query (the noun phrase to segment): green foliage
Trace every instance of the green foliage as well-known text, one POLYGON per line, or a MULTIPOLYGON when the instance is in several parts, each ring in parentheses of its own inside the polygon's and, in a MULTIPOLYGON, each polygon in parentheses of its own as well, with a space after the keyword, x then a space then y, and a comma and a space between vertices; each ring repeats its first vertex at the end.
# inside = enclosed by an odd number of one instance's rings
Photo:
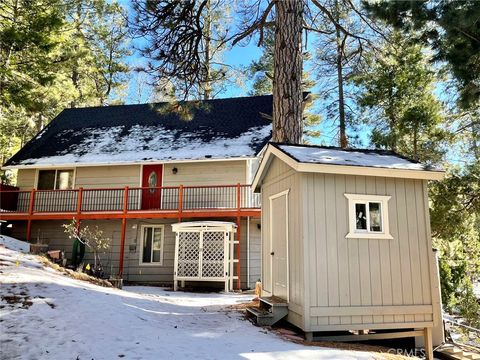
POLYGON ((448 170, 447 176, 443 181, 432 183, 430 187, 432 233, 434 240, 434 245, 439 249, 442 292, 442 299, 445 309, 450 312, 457 311, 473 326, 478 326, 480 306, 474 304, 476 300, 472 291, 472 282, 480 278, 480 160, 463 168, 455 167, 448 170))
POLYGON ((440 60, 448 63, 449 69, 458 82, 458 88, 461 95, 460 99, 462 106, 466 108, 479 103, 480 99, 480 28, 477 23, 480 16, 480 2, 476 0, 453 1, 449 0, 428 0, 406 1, 401 0, 381 1, 363 0, 364 5, 373 15, 386 21, 397 28, 408 32, 415 29, 416 39, 431 45, 436 52, 435 60, 440 60))
POLYGON ((56 0, 5 0, 0 5, 0 163, 2 164, 56 116, 63 108, 75 106, 103 105, 109 102, 121 102, 126 81, 125 75, 128 70, 124 58, 131 53, 127 47, 126 16, 125 11, 117 3, 104 0, 72 0, 68 1, 56 0))
POLYGON ((365 117, 366 123, 372 127, 371 141, 378 148, 390 149, 420 161, 432 163, 437 163, 441 160, 443 153, 440 145, 448 139, 448 134, 441 126, 443 121, 442 106, 433 93, 436 77, 429 64, 429 60, 421 46, 410 42, 399 33, 394 33, 384 45, 382 55, 371 54, 367 59, 363 67, 353 78, 354 83, 360 87, 361 91, 358 97, 358 104, 368 113, 365 117))

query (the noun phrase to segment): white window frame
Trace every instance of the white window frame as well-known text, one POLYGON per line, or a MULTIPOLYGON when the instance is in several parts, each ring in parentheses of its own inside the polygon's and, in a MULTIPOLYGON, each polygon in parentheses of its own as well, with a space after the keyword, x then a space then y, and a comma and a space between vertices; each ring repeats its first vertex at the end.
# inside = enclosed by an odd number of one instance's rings
POLYGON ((60 171, 73 171, 72 180, 72 188, 70 189, 65 189, 67 190, 71 190, 75 189, 76 185, 76 168, 57 168, 53 169, 47 168, 39 168, 41 169, 36 169, 35 176, 35 181, 36 187, 34 188, 38 189, 39 182, 40 176, 39 178, 40 172, 41 171, 45 171, 54 170, 55 172, 54 189, 50 189, 53 190, 60 190, 56 188, 57 178, 57 172, 60 171))
POLYGON ((391 196, 361 194, 344 194, 348 200, 349 224, 349 232, 346 236, 346 238, 367 239, 393 239, 390 233, 389 227, 388 208, 388 201, 390 200, 391 196), (369 222, 368 202, 376 202, 381 204, 382 232, 370 231, 369 222), (356 227, 356 204, 364 204, 367 203, 367 230, 358 230, 356 227))
MULTIPOLYGON (((150 224, 146 225, 142 225, 141 228, 141 237, 140 250, 139 265, 144 266, 163 266, 164 250, 165 229, 165 225, 157 225, 150 224), (143 262, 143 256, 144 240, 145 228, 163 228, 162 233, 160 251, 161 251, 160 260, 161 261, 155 262, 143 262)), ((153 242, 152 245, 152 252, 151 257, 153 260, 153 242)))

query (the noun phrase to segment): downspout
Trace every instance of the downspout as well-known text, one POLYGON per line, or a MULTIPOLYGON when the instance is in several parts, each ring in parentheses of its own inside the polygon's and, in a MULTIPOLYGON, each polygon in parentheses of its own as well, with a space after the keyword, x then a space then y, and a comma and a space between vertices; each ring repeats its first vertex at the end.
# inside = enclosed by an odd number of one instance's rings
POLYGON ((250 218, 248 215, 247 220, 247 235, 246 233, 247 239, 247 288, 250 288, 250 218))

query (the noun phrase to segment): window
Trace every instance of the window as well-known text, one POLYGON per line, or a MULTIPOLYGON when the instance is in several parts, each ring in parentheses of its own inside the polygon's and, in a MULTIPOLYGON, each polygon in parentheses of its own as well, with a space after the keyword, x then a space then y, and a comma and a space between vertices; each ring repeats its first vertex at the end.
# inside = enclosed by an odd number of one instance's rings
POLYGON ((73 185, 74 169, 66 169, 64 170, 39 170, 38 175, 37 189, 42 190, 73 189, 73 185))
POLYGON ((350 238, 389 239, 393 239, 389 232, 388 215, 388 202, 391 197, 389 196, 353 194, 345 194, 345 196, 348 200, 349 216, 349 232, 345 237, 350 238))
POLYGON ((142 226, 142 244, 140 256, 140 264, 149 264, 162 265, 163 261, 163 249, 164 229, 164 225, 158 225, 154 226, 142 226))

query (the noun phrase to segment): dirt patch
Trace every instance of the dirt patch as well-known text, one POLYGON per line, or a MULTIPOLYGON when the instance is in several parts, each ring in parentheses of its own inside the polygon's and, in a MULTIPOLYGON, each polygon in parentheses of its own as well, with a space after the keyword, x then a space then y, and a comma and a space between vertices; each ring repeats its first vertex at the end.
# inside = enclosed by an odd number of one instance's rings
POLYGON ((245 309, 250 307, 254 307, 258 308, 260 305, 260 301, 258 300, 251 300, 253 301, 237 304, 235 304, 228 307, 228 309, 235 310, 245 310, 245 309))
POLYGON ((10 305, 14 305, 19 304, 22 308, 26 309, 33 305, 33 303, 28 296, 16 295, 2 295, 1 298, 5 302, 10 305))
POLYGON ((45 257, 39 257, 41 262, 44 266, 49 267, 66 275, 71 278, 78 280, 85 281, 101 286, 106 287, 114 287, 110 282, 106 280, 93 277, 84 273, 79 272, 64 268, 52 262, 45 257))

